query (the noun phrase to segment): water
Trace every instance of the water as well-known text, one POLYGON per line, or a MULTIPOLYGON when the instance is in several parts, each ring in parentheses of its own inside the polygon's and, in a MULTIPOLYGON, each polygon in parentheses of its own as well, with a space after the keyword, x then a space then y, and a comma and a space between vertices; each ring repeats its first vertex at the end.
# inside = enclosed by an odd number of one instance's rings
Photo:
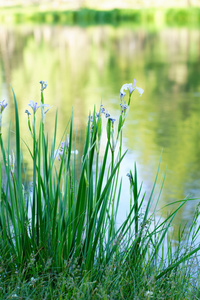
MULTIPOLYGON (((140 182, 143 181, 144 190, 150 193, 156 173, 162 151, 160 178, 167 166, 167 172, 163 192, 159 204, 159 209, 172 201, 189 197, 200 197, 200 100, 200 33, 199 29, 177 28, 165 28, 151 31, 146 28, 135 29, 106 26, 99 26, 86 28, 61 26, 35 26, 21 25, 10 27, 0 26, 0 100, 7 99, 10 107, 6 109, 3 121, 3 128, 5 132, 8 125, 14 114, 14 107, 11 93, 10 84, 13 86, 18 100, 21 128, 21 135, 26 141, 30 141, 24 112, 30 100, 40 101, 39 80, 48 80, 48 87, 45 93, 45 102, 55 107, 46 114, 46 127, 53 131, 54 127, 53 122, 56 108, 59 114, 58 133, 61 136, 73 109, 77 128, 81 132, 86 124, 88 115, 95 105, 99 107, 101 100, 113 117, 118 117, 120 110, 119 90, 122 84, 131 82, 133 78, 137 78, 137 85, 145 90, 142 98, 135 92, 124 131, 124 149, 130 149, 121 167, 121 174, 124 178, 123 199, 120 204, 121 219, 123 219, 129 206, 128 199, 128 178, 124 175, 137 163, 140 182)), ((191 221, 197 201, 188 203, 177 216, 174 222, 179 225, 181 221, 191 221)), ((170 212, 167 206, 160 213, 164 218, 170 212)), ((28 166, 28 157, 24 158, 28 166)))

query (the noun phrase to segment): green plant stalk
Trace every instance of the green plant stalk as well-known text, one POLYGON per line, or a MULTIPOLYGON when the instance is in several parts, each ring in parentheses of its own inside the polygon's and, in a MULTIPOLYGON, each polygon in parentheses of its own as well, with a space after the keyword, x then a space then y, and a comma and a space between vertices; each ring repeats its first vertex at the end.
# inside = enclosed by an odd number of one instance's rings
POLYGON ((32 244, 35 250, 36 248, 36 244, 38 244, 36 241, 36 230, 35 226, 36 214, 36 206, 37 208, 36 202, 37 192, 36 185, 36 181, 37 167, 36 163, 37 159, 37 151, 36 132, 36 125, 35 112, 33 115, 33 126, 32 124, 33 132, 33 151, 31 156, 33 161, 33 191, 32 210, 32 215, 31 219, 32 229, 32 244))
POLYGON ((165 275, 169 272, 174 269, 182 263, 188 260, 193 255, 199 251, 200 251, 200 246, 197 247, 193 250, 191 251, 186 255, 178 261, 177 262, 172 264, 169 266, 164 270, 157 275, 155 279, 157 280, 164 276, 165 275))

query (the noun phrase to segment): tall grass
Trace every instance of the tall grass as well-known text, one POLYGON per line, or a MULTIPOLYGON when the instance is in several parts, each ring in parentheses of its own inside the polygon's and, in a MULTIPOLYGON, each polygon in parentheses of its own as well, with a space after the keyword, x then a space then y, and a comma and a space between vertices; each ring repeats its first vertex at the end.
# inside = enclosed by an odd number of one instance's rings
MULTIPOLYGON (((155 194, 158 176, 159 166, 150 196, 146 200, 146 195, 142 193, 142 185, 138 182, 136 165, 128 174, 130 185, 130 210, 124 222, 117 228, 116 221, 121 193, 122 182, 119 171, 125 155, 122 151, 123 129, 131 102, 132 93, 136 90, 142 95, 143 90, 136 87, 135 83, 122 86, 119 120, 114 120, 102 105, 98 111, 89 116, 85 132, 83 152, 77 154, 76 136, 73 130, 73 113, 63 136, 64 142, 60 141, 57 149, 57 114, 55 120, 53 139, 45 132, 45 118, 49 108, 44 99, 44 90, 47 86, 45 82, 41 82, 41 104, 30 102, 31 114, 27 109, 28 126, 32 139, 32 145, 26 145, 32 166, 32 188, 25 189, 23 178, 23 159, 21 143, 24 142, 20 135, 19 117, 16 97, 13 90, 15 113, 16 152, 11 156, 9 135, 7 145, 0 134, 0 143, 2 155, 0 174, 1 190, 0 221, 0 254, 2 258, 0 269, 3 273, 0 277, 1 288, 0 295, 5 298, 17 294, 22 299, 34 289, 31 300, 39 295, 45 299, 71 299, 72 296, 79 299, 105 297, 115 299, 131 297, 141 297, 148 299, 159 293, 161 298, 174 291, 185 297, 194 291, 199 294, 198 287, 199 280, 194 273, 199 271, 197 254, 200 249, 198 242, 199 228, 197 224, 199 213, 197 208, 189 233, 180 229, 177 245, 173 245, 169 231, 172 222, 179 209, 190 199, 173 202, 178 206, 164 221, 155 217, 156 206, 162 193, 155 194), (104 123, 106 123, 107 142, 104 150, 100 147, 104 123), (38 129, 36 120, 39 116, 38 110, 41 110, 41 121, 38 129), (128 105, 124 100, 128 89, 128 105), (179 284, 173 287, 175 277, 179 284), (20 274, 17 281, 14 274, 20 274), (180 288, 184 281, 185 288, 180 288), (144 212, 144 202, 147 206, 144 212), (45 292, 50 296, 45 298, 45 292), (12 287, 9 288, 8 279, 12 287)), ((1 118, 5 106, 1 106, 1 118)))

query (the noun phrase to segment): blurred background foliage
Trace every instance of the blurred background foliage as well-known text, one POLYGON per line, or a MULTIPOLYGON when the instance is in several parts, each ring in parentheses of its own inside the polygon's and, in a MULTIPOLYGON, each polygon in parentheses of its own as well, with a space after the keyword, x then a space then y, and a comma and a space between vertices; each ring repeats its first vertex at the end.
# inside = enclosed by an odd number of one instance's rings
POLYGON ((54 7, 66 7, 81 8, 86 7, 99 9, 102 8, 106 9, 119 8, 131 8, 136 7, 134 8, 157 7, 177 7, 200 6, 200 0, 170 0, 166 1, 162 0, 0 0, 0 5, 4 6, 19 5, 23 6, 34 5, 44 6, 46 5, 54 7))
POLYGON ((85 26, 100 25, 108 24, 114 26, 123 26, 124 24, 128 24, 133 27, 140 26, 162 27, 165 26, 182 26, 195 27, 199 25, 200 21, 200 8, 196 7, 168 8, 156 8, 158 9, 150 8, 138 9, 134 6, 130 8, 113 8, 106 10, 86 7, 77 9, 64 7, 60 6, 56 7, 48 6, 43 7, 38 5, 34 6, 15 6, 5 7, 0 10, 0 23, 4 23, 9 24, 9 23, 50 24, 77 25, 85 27, 85 26))

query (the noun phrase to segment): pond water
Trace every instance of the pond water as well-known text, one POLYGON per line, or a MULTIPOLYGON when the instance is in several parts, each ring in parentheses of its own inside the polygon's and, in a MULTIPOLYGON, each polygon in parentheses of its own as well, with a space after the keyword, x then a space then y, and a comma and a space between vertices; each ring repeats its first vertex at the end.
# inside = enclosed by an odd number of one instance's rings
MULTIPOLYGON (((0 101, 7 99, 10 107, 6 109, 3 124, 4 132, 15 114, 10 85, 14 88, 18 102, 21 125, 21 136, 28 141, 29 135, 24 112, 30 100, 39 101, 40 93, 39 80, 47 80, 49 86, 45 92, 45 101, 49 104, 54 106, 46 116, 46 127, 54 130, 54 115, 58 108, 58 131, 61 137, 73 108, 75 121, 78 131, 82 131, 87 121, 88 115, 95 105, 99 107, 101 100, 114 118, 120 114, 120 101, 119 92, 122 84, 132 82, 136 77, 138 86, 146 90, 140 98, 136 91, 132 98, 132 102, 124 131, 124 149, 130 149, 121 167, 121 174, 124 178, 123 198, 120 204, 120 211, 119 222, 126 215, 129 205, 128 179, 125 175, 137 162, 139 181, 143 183, 143 190, 150 194, 162 151, 160 178, 167 167, 165 182, 161 198, 159 204, 159 208, 173 201, 188 197, 200 197, 200 33, 199 29, 177 28, 163 28, 159 30, 149 30, 145 28, 132 29, 128 27, 96 26, 83 28, 79 27, 55 26, 31 26, 25 25, 6 27, 0 26, 0 101)), ((187 203, 175 220, 175 224, 191 220, 198 200, 187 203)), ((165 217, 168 213, 168 206, 158 213, 165 217)), ((25 160, 28 165, 28 157, 25 160)))

